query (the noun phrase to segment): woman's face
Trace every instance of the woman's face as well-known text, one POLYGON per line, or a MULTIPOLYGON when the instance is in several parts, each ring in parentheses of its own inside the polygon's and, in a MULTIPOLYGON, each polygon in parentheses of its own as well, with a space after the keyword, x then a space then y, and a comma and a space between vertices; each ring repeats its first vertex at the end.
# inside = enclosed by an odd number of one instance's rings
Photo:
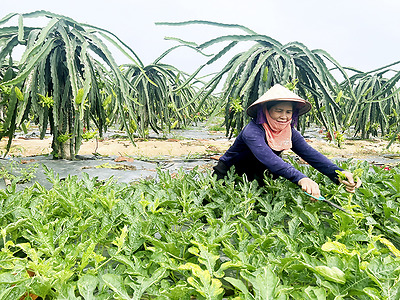
POLYGON ((285 102, 280 102, 277 104, 271 107, 268 111, 271 118, 276 121, 281 122, 286 122, 292 119, 293 111, 293 103, 291 102, 287 102, 283 101, 285 102))

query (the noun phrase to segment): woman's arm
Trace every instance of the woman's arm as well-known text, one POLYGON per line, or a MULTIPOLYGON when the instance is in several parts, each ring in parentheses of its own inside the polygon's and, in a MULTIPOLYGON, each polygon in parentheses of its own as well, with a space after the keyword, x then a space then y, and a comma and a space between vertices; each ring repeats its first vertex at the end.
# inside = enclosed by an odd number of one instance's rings
POLYGON ((313 148, 307 143, 302 135, 298 131, 293 129, 292 132, 292 151, 298 155, 313 167, 323 174, 327 176, 336 183, 339 183, 338 178, 338 174, 337 176, 336 170, 343 171, 343 169, 339 167, 330 160, 325 156, 313 148))

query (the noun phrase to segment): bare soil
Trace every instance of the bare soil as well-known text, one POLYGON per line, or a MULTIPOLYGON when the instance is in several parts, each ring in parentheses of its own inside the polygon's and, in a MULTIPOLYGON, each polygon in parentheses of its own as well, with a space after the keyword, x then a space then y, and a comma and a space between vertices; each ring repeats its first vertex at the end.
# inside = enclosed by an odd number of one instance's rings
MULTIPOLYGON (((100 141, 92 140, 87 142, 83 142, 78 153, 80 155, 88 155, 96 153, 105 156, 116 156, 137 157, 156 158, 154 157, 169 156, 175 157, 182 156, 201 156, 221 153, 227 150, 232 141, 220 140, 210 140, 198 139, 188 140, 168 139, 164 140, 156 139, 151 139, 147 140, 139 139, 135 141, 135 145, 128 140, 124 139, 105 139, 100 141)), ((12 140, 11 148, 8 154, 9 156, 26 157, 41 155, 47 155, 51 153, 51 138, 39 139, 35 139, 17 138, 12 140)), ((0 141, 0 151, 4 155, 8 140, 4 139, 0 141)))

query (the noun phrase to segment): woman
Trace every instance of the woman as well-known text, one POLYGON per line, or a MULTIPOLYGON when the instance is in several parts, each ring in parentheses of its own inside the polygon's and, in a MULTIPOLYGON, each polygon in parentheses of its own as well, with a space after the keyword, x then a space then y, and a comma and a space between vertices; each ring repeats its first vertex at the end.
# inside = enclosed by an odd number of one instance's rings
POLYGON ((275 177, 281 176, 300 186, 302 190, 317 198, 321 196, 318 184, 286 162, 280 156, 282 151, 290 149, 313 167, 336 183, 340 182, 336 170, 340 170, 348 179, 341 181, 345 185, 348 192, 354 192, 361 184, 359 178, 355 183, 352 173, 340 168, 323 155, 308 145, 301 134, 294 128, 300 115, 307 113, 311 108, 311 104, 277 83, 255 102, 247 108, 247 113, 252 119, 236 138, 234 143, 220 159, 218 163, 214 168, 214 172, 219 180, 226 176, 229 169, 234 166, 237 174, 241 175, 246 174, 249 180, 256 180, 262 185, 265 171, 275 177))

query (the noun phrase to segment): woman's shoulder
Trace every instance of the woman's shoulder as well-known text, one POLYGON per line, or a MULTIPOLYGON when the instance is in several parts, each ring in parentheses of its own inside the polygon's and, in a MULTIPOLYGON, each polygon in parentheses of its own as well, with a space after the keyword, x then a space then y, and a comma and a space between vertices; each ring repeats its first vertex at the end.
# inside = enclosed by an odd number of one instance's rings
POLYGON ((292 137, 299 138, 303 138, 304 140, 304 138, 300 132, 293 127, 292 128, 292 137))
POLYGON ((263 130, 262 125, 257 124, 253 119, 243 128, 242 133, 242 134, 246 135, 250 134, 252 135, 256 133, 263 133, 263 130))
POLYGON ((262 125, 261 124, 257 124, 254 119, 251 119, 247 125, 246 125, 244 129, 262 129, 262 125))
POLYGON ((239 135, 238 138, 246 143, 257 141, 257 143, 265 140, 265 132, 262 126, 258 124, 252 120, 243 129, 239 135))

